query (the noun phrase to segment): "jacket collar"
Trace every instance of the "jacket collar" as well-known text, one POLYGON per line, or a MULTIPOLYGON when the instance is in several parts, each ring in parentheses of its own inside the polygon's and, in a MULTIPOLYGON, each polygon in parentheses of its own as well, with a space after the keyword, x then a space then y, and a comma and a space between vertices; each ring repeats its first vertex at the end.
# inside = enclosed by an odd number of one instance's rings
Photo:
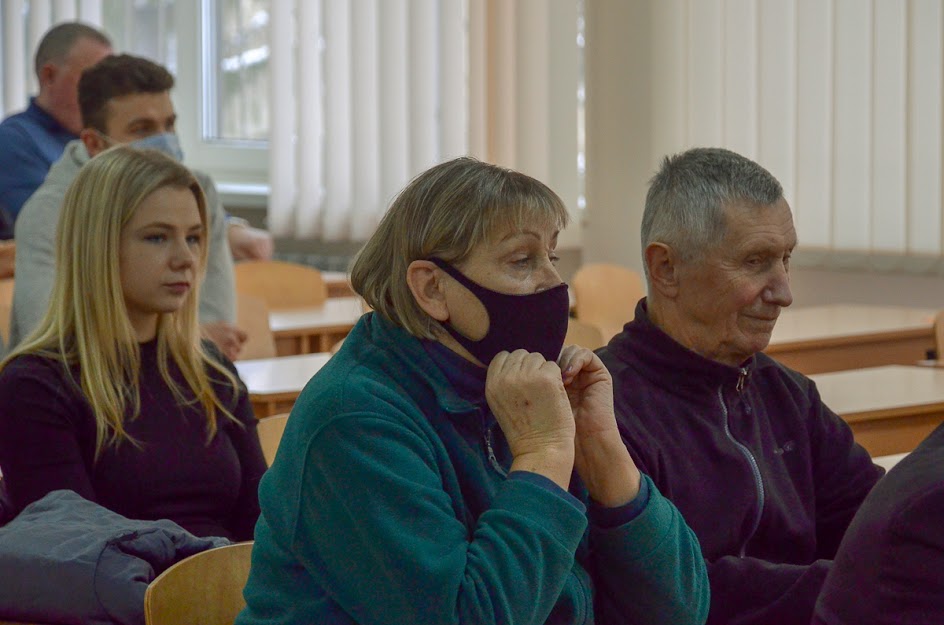
POLYGON ((652 322, 648 315, 647 302, 644 297, 638 302, 633 320, 625 325, 622 332, 608 342, 607 348, 611 353, 653 384, 664 388, 674 393, 702 397, 708 389, 713 392, 720 387, 736 389, 739 383, 744 384, 749 383, 751 372, 762 365, 755 354, 736 367, 720 363, 702 356, 680 344, 652 322))
POLYGON ((52 134, 56 134, 67 135, 74 138, 79 136, 68 130, 46 110, 39 106, 36 102, 36 96, 29 98, 29 104, 27 108, 27 114, 37 123, 52 134))
POLYGON ((363 333, 366 341, 352 340, 353 344, 363 345, 362 350, 380 350, 379 354, 362 353, 355 356, 361 359, 369 359, 388 370, 388 375, 397 380, 403 380, 406 386, 413 380, 428 388, 434 399, 435 406, 444 412, 457 415, 478 411, 476 405, 461 395, 453 385, 440 367, 423 346, 422 341, 376 312, 364 314, 352 332, 353 337, 363 333))

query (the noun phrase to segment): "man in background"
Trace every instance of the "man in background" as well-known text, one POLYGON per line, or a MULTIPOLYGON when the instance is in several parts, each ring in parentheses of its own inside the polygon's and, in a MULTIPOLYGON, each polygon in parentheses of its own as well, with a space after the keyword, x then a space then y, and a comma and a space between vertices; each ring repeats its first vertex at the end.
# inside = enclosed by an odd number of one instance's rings
POLYGON ((0 205, 12 227, 23 205, 43 181, 50 167, 61 155, 67 143, 78 138, 82 125, 77 98, 77 85, 83 71, 112 53, 112 46, 107 36, 90 26, 77 22, 56 25, 44 35, 35 53, 34 67, 39 87, 38 95, 31 98, 27 109, 6 118, 0 125, 0 205))
MULTIPOLYGON (((38 46, 34 62, 40 93, 32 99, 26 110, 6 118, 0 125, 0 239, 13 238, 16 219, 23 205, 42 183, 51 166, 61 155, 68 142, 77 139, 82 126, 78 100, 78 83, 82 72, 113 52, 111 43, 106 35, 88 25, 78 22, 67 22, 55 26, 46 33, 38 46)), ((265 230, 252 228, 245 220, 227 217, 227 237, 234 260, 271 259, 274 247, 271 235, 265 230)), ((0 249, 0 276, 5 272, 0 249)))
MULTIPOLYGON (((16 224, 16 271, 9 345, 14 346, 34 328, 46 312, 55 274, 55 231, 67 189, 84 164, 112 145, 125 144, 161 150, 179 161, 183 158, 175 131, 176 115, 170 94, 175 79, 164 67, 141 57, 121 55, 107 57, 83 74, 78 87, 82 124, 80 139, 67 144, 61 158, 54 163, 44 182, 24 205, 16 224)), ((209 222, 207 235, 209 250, 205 279, 200 294, 200 322, 206 336, 215 342, 230 359, 236 359, 247 335, 235 326, 235 289, 233 263, 226 237, 226 218, 213 181, 202 172, 194 172, 206 195, 209 222)))

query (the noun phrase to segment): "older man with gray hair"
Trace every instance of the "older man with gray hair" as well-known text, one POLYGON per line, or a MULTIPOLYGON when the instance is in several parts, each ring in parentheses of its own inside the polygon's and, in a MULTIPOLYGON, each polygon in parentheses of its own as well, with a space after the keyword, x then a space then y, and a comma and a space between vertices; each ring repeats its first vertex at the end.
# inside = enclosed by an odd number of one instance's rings
POLYGON ((111 43, 106 35, 93 27, 79 22, 65 22, 52 27, 43 37, 35 52, 34 65, 40 93, 31 99, 27 109, 4 119, 0 126, 0 205, 12 225, 24 203, 42 183, 52 163, 59 159, 67 143, 77 138, 82 125, 77 96, 77 85, 83 71, 112 53, 111 43))
POLYGON ((649 296, 638 303, 634 320, 599 353, 614 380, 617 417, 623 439, 637 464, 678 507, 699 538, 708 566, 712 597, 709 624, 809 624, 815 600, 843 535, 859 505, 883 473, 855 441, 848 426, 822 402, 813 381, 763 355, 781 309, 792 304, 788 261, 797 242, 791 212, 778 181, 759 164, 725 149, 696 148, 665 159, 650 185, 642 223, 642 244, 649 296))

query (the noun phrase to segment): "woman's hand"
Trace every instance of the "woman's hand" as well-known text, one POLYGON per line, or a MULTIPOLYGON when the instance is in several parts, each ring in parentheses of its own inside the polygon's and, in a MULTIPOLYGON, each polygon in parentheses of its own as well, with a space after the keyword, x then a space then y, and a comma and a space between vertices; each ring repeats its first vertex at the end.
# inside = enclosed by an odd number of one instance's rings
POLYGON ((574 417, 575 425, 575 467, 585 483, 592 498, 602 505, 612 507, 626 504, 638 494, 640 475, 619 434, 615 419, 612 378, 598 356, 588 349, 572 345, 564 347, 558 360, 562 375, 562 379, 574 417))
POLYGON ((493 358, 488 368, 486 382, 486 399, 507 440, 514 459, 511 469, 529 471, 546 476, 566 490, 569 484, 574 462, 574 449, 575 423, 558 364, 544 359, 540 354, 517 350, 513 353, 501 352, 493 358))

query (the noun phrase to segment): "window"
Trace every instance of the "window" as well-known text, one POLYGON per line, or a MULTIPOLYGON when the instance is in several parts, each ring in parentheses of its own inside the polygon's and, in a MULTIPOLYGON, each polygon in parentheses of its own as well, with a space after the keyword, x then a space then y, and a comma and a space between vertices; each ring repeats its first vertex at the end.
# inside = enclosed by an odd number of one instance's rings
MULTIPOLYGON (((550 183, 571 208, 579 206, 578 153, 578 1, 498 2, 487 0, 44 0, 3 1, 5 49, 33 49, 43 33, 55 20, 80 18, 103 27, 119 51, 149 57, 165 65, 177 78, 173 98, 178 115, 178 130, 187 163, 212 175, 227 202, 269 208, 270 225, 282 233, 328 239, 366 236, 393 195, 416 173, 446 158, 466 153, 522 171, 550 183)), ((3 83, 18 87, 3 93, 7 111, 22 108, 26 100, 27 56, 18 54, 13 64, 3 59, 3 83)), ((579 245, 579 227, 567 230, 562 245, 579 245)))
POLYGON ((187 163, 211 173, 223 193, 243 205, 264 206, 267 180, 266 137, 268 131, 267 40, 268 0, 103 0, 102 26, 112 39, 116 50, 150 58, 166 66, 177 78, 173 98, 178 114, 178 130, 187 163))
POLYGON ((204 140, 230 142, 266 142, 270 125, 269 88, 269 61, 270 57, 269 34, 269 0, 214 0, 205 3, 203 26, 203 48, 204 67, 202 136, 204 140))

